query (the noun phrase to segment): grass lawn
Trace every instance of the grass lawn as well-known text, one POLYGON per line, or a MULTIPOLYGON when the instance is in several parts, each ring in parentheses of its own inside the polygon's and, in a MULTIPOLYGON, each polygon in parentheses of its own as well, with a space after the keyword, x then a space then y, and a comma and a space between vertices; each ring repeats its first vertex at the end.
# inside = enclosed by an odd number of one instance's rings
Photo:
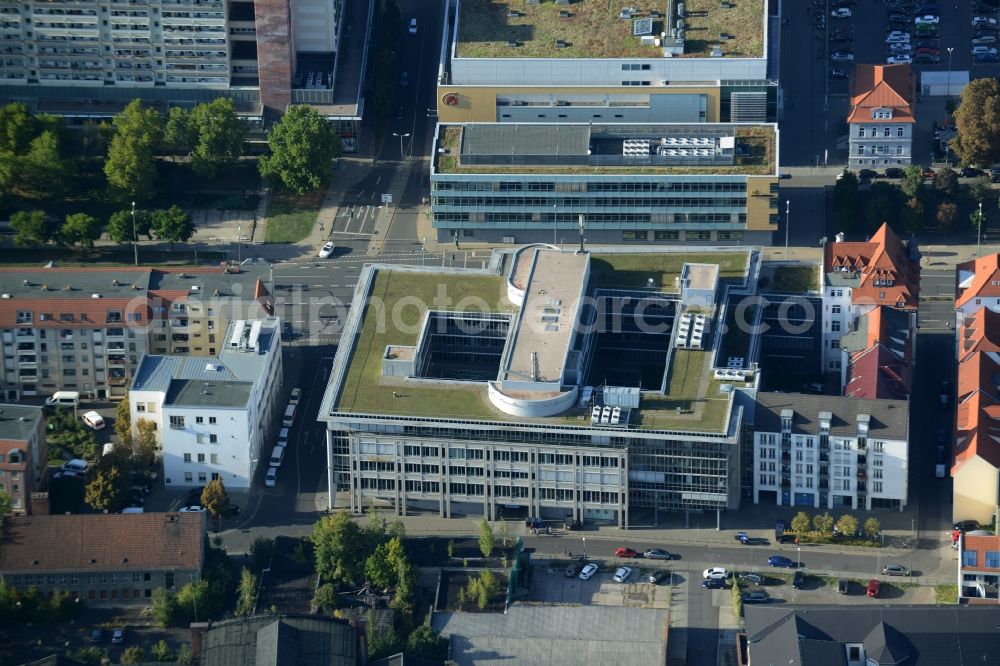
POLYGON ((772 282, 769 287, 771 291, 800 293, 818 289, 818 266, 779 266, 774 268, 772 282))
POLYGON ((270 243, 294 243, 300 241, 308 236, 316 222, 318 213, 325 193, 323 190, 303 195, 296 195, 286 192, 277 192, 273 193, 269 202, 267 216, 267 227, 265 242, 270 243))
POLYGON ((675 350, 671 369, 668 395, 653 397, 649 395, 643 396, 640 408, 640 427, 644 429, 676 429, 717 431, 721 429, 728 414, 729 396, 718 392, 718 382, 709 379, 706 395, 701 395, 698 389, 711 361, 711 354, 703 351, 675 350), (702 410, 700 418, 694 419, 690 413, 700 405, 702 410), (677 413, 678 407, 682 413, 677 413))
POLYGON ((599 254, 592 256, 591 269, 595 285, 610 288, 646 288, 649 277, 654 280, 654 288, 676 293, 674 278, 679 276, 684 263, 702 263, 719 264, 719 278, 739 278, 745 274, 748 255, 745 251, 713 254, 667 253, 647 254, 599 254))
POLYGON ((514 311, 515 307, 506 300, 503 280, 499 276, 469 277, 449 280, 438 275, 380 270, 377 275, 365 314, 363 323, 337 406, 337 411, 460 416, 475 418, 506 418, 489 406, 483 384, 459 388, 438 384, 417 388, 381 384, 382 358, 387 345, 414 345, 417 341, 417 329, 429 304, 433 305, 441 293, 448 298, 448 303, 441 303, 439 307, 454 307, 466 298, 472 310, 474 300, 485 303, 494 311, 514 311))
POLYGON ((946 585, 935 585, 935 591, 936 603, 941 604, 958 604, 958 588, 956 584, 948 584, 946 585))

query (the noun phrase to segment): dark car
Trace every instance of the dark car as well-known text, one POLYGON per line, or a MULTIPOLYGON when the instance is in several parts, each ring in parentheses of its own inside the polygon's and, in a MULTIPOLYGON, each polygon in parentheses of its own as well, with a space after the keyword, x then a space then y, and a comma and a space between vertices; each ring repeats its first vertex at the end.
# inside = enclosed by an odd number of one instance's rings
POLYGON ((962 520, 964 521, 959 521, 954 524, 953 529, 959 531, 964 532, 971 531, 977 529, 979 525, 978 525, 977 521, 971 520, 962 520))
MULTIPOLYGON (((915 55, 927 55, 940 56, 940 49, 938 48, 927 46, 923 46, 915 48, 915 55)), ((967 177, 972 177, 970 176, 964 176, 967 177)))
POLYGON ((97 644, 102 643, 104 638, 103 630, 99 628, 92 630, 90 634, 90 642, 97 644))
POLYGON ((778 555, 773 555, 768 558, 768 565, 772 567, 797 568, 796 562, 786 557, 778 555))
POLYGON ((769 597, 765 590, 754 590, 749 592, 743 593, 742 598, 744 604, 749 604, 768 603, 769 597))
POLYGON ((664 580, 669 577, 669 572, 662 570, 658 570, 653 572, 648 576, 647 581, 655 586, 664 580))
POLYGON ((403 71, 400 73, 398 85, 402 87, 407 87, 409 82, 408 77, 408 71, 403 71))
POLYGON ((917 63, 938 64, 941 60, 940 56, 926 53, 917 53, 913 58, 913 62, 917 63))
POLYGON ((738 579, 741 581, 753 583, 755 585, 764 585, 765 579, 762 575, 754 573, 747 572, 738 574, 738 579))
POLYGON ((996 183, 1000 183, 1000 169, 990 169, 990 178, 991 182, 996 183))
POLYGON ((930 48, 938 50, 940 49, 940 41, 936 39, 929 39, 927 40, 920 40, 913 43, 914 48, 918 49, 925 48, 930 48))
POLYGON ((885 177, 891 179, 898 179, 903 177, 904 173, 903 169, 898 168, 894 167, 889 167, 884 170, 885 177))
POLYGON ((570 564, 565 568, 564 573, 566 577, 570 578, 574 578, 578 576, 584 565, 584 562, 575 562, 570 564))
POLYGON ((991 64, 995 63, 1000 62, 1000 59, 997 54, 989 53, 978 53, 973 56, 973 61, 978 64, 991 64))
POLYGON ((877 172, 873 170, 869 169, 860 169, 858 172, 858 178, 861 180, 867 180, 877 178, 878 176, 877 172))
POLYGON ((674 559, 674 555, 662 549, 651 549, 646 551, 643 556, 648 559, 670 560, 674 559))
POLYGON ((804 574, 800 571, 796 571, 793 577, 792 586, 795 589, 802 589, 804 582, 804 574))
POLYGON ((947 451, 946 447, 942 445, 938 445, 935 450, 936 454, 936 462, 940 464, 946 462, 947 455, 947 451))
POLYGON ((966 178, 974 178, 983 175, 983 171, 977 168, 971 167, 963 167, 960 172, 961 177, 966 178))
POLYGON ((837 585, 838 593, 846 595, 849 594, 850 586, 850 582, 846 579, 839 579, 837 585))
POLYGON ((704 588, 709 589, 726 589, 726 584, 725 579, 719 578, 717 579, 708 579, 704 580, 702 584, 704 588))

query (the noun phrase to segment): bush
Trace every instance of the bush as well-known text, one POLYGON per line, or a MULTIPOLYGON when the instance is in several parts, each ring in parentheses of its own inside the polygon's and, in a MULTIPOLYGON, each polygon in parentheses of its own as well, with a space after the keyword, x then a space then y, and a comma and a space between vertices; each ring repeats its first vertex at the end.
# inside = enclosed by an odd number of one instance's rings
POLYGON ((145 654, 142 648, 138 646, 130 646, 124 650, 121 656, 120 661, 121 664, 139 664, 145 660, 145 654))
POLYGON ((732 594, 733 611, 736 618, 741 618, 743 610, 742 591, 738 580, 734 574, 731 588, 732 594))
POLYGON ((160 641, 152 645, 150 649, 150 656, 155 660, 161 662, 170 662, 176 660, 176 654, 169 647, 165 640, 160 640, 160 641))
POLYGON ((338 606, 338 599, 335 587, 331 583, 326 583, 318 587, 312 601, 312 605, 324 613, 329 613, 335 610, 338 606))

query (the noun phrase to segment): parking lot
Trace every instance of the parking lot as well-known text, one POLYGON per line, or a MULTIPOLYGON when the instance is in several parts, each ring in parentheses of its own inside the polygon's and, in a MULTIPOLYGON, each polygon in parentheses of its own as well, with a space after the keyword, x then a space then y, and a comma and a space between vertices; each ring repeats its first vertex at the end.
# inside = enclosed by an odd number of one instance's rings
MULTIPOLYGON (((766 581, 760 585, 747 582, 741 582, 741 589, 745 593, 763 589, 767 594, 769 603, 822 604, 854 605, 859 604, 935 604, 935 589, 931 586, 920 586, 906 579, 888 579, 883 576, 878 577, 880 587, 878 599, 866 596, 867 579, 848 579, 847 595, 838 592, 838 578, 814 575, 806 573, 800 590, 793 587, 791 574, 775 574, 771 572, 762 572, 766 581)), ((713 605, 732 606, 732 590, 728 587, 724 589, 705 590, 705 594, 711 594, 713 605)))
MULTIPOLYGON (((577 576, 569 577, 564 574, 568 561, 554 560, 544 564, 540 562, 536 565, 534 584, 527 601, 558 604, 572 604, 665 609, 669 607, 671 586, 669 578, 658 585, 651 585, 645 578, 658 567, 631 565, 632 573, 623 584, 612 580, 617 567, 614 563, 601 566, 600 571, 588 580, 580 580, 577 576)), ((686 572, 674 573, 672 580, 674 585, 682 585, 690 574, 686 572)))

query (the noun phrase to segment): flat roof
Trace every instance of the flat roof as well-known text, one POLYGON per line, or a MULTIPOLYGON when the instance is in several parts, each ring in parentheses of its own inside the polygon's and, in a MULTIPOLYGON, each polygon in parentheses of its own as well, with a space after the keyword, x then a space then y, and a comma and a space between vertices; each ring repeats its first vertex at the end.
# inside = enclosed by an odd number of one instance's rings
POLYGON ((37 428, 37 421, 42 417, 42 407, 5 403, 1 403, 0 408, 0 440, 8 440, 25 441, 31 438, 37 428))
POLYGON ((764 57, 765 0, 685 0, 685 39, 680 43, 671 32, 677 25, 676 3, 665 0, 630 0, 626 2, 609 2, 605 0, 578 0, 564 4, 545 1, 538 4, 500 0, 460 0, 455 56, 466 58, 662 58, 667 47, 676 58, 709 58, 714 47, 719 47, 724 57, 764 57), (636 32, 661 39, 660 46, 643 39, 636 32), (634 8, 627 16, 622 10, 627 7, 634 8))
POLYGON ((685 123, 632 123, 610 124, 568 123, 465 123, 438 125, 434 172, 438 174, 467 173, 473 174, 512 173, 615 174, 771 175, 776 173, 777 133, 775 124, 685 123))
MULTIPOLYGON (((357 329, 346 329, 321 413, 387 415, 590 427, 590 408, 576 406, 557 416, 530 418, 510 416, 494 408, 487 395, 488 382, 463 382, 410 379, 382 375, 382 365, 387 347, 416 346, 426 310, 454 311, 459 303, 467 310, 516 313, 519 308, 507 299, 505 278, 485 272, 377 265, 368 268, 372 273, 368 294, 356 294, 348 321, 357 316, 357 329), (363 312, 354 315, 356 307, 363 307, 363 312), (342 376, 335 370, 342 363, 342 376)), ((566 278, 567 266, 579 271, 578 261, 590 261, 590 288, 623 288, 639 290, 645 286, 647 268, 660 270, 653 293, 678 298, 673 277, 680 274, 683 262, 718 263, 721 277, 745 276, 749 263, 749 250, 729 252, 628 253, 613 251, 579 257, 573 253, 537 252, 538 257, 557 260, 536 273, 562 295, 538 294, 537 302, 527 293, 525 310, 543 311, 551 298, 570 303, 572 289, 580 289, 580 283, 566 278), (569 264, 564 264, 558 254, 565 254, 569 264)), ((677 349, 674 353, 667 394, 645 393, 631 423, 636 429, 679 430, 716 433, 727 431, 731 393, 722 391, 723 382, 713 379, 710 351, 677 349)), ((520 373, 530 361, 532 346, 543 351, 538 358, 539 375, 559 372, 565 359, 552 359, 529 330, 519 335, 528 335, 511 350, 514 365, 520 373)), ((558 348, 568 348, 561 344, 551 346, 557 358, 558 348)), ((529 262, 518 261, 513 268, 529 262)))
POLYGON ((253 385, 251 382, 225 381, 173 380, 164 402, 165 406, 203 407, 222 408, 241 408, 247 405, 253 385))
POLYGON ((702 290, 709 289, 715 289, 717 282, 719 271, 719 266, 711 264, 687 264, 686 276, 688 279, 688 287, 692 289, 702 290))

